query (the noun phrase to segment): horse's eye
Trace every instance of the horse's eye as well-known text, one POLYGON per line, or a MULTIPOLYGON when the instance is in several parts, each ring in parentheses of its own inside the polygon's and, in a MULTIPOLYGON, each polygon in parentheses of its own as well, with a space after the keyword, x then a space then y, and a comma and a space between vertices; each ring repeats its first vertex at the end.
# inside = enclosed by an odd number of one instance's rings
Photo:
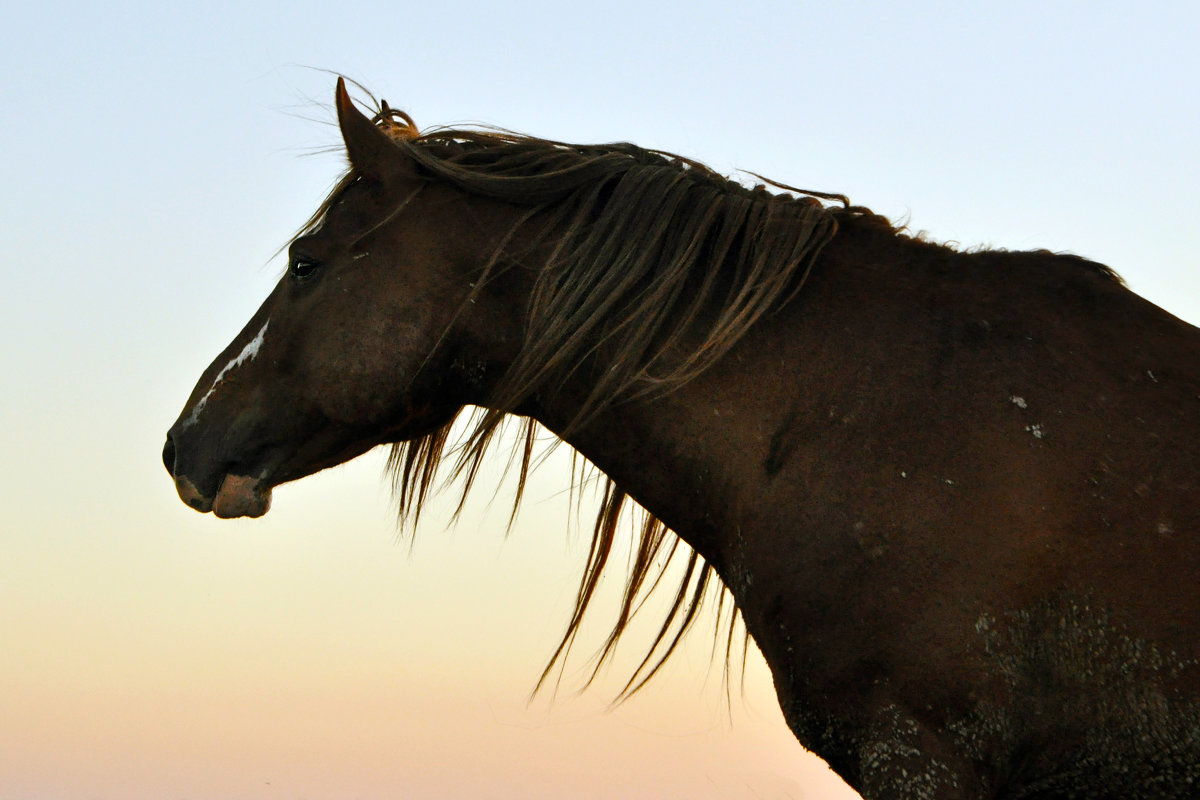
POLYGON ((293 258, 289 264, 289 272, 291 276, 297 280, 302 281, 306 280, 314 276, 318 270, 319 265, 315 262, 301 258, 293 258))

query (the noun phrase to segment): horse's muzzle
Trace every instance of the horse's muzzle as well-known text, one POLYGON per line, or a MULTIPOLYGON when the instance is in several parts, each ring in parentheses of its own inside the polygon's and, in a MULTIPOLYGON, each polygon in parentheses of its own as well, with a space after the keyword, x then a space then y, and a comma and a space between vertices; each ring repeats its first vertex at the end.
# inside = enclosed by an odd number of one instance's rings
POLYGON ((212 481, 217 487, 214 495, 209 495, 202 491, 192 479, 178 470, 178 453, 173 437, 168 434, 163 453, 163 464, 172 477, 181 500, 190 507, 202 513, 213 512, 216 516, 224 518, 243 517, 260 517, 270 509, 271 488, 260 479, 251 477, 226 473, 212 481))

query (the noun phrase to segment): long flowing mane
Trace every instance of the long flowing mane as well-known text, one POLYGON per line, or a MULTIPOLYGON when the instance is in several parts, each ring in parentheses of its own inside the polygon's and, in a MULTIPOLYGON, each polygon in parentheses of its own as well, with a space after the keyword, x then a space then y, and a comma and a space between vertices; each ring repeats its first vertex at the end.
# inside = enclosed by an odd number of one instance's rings
MULTIPOLYGON (((402 521, 413 527, 444 463, 450 461, 451 476, 461 479, 464 500, 505 417, 535 395, 551 395, 578 370, 584 370, 590 390, 569 428, 581 426, 618 403, 670 392, 700 374, 730 349, 760 318, 785 304, 801 289, 817 256, 847 216, 889 224, 842 196, 801 190, 771 181, 749 188, 689 159, 629 144, 575 145, 496 130, 436 129, 420 134, 409 116, 384 104, 374 120, 432 181, 446 181, 466 192, 504 201, 526 210, 476 278, 476 291, 500 270, 519 265, 534 269, 538 277, 526 314, 526 344, 489 399, 489 409, 473 409, 464 439, 450 447, 453 422, 418 439, 394 445, 388 461, 402 521), (827 208, 821 200, 840 200, 841 208, 827 208), (520 239, 520 253, 508 245, 520 239)), ((727 676, 737 641, 738 610, 713 569, 657 519, 639 507, 639 530, 618 616, 596 659, 589 680, 594 679, 647 596, 661 585, 677 558, 685 560, 664 621, 620 696, 634 693, 660 669, 715 594, 718 644, 723 639, 727 676)), ((635 505, 621 488, 606 478, 587 561, 566 632, 539 680, 539 688, 568 654, 612 553, 623 511, 635 505)), ((523 416, 510 463, 520 464, 514 517, 535 456, 538 425, 523 416)), ((314 230, 341 194, 360 177, 352 170, 345 175, 299 233, 314 230)), ((587 475, 585 467, 571 470, 574 490, 587 475)))

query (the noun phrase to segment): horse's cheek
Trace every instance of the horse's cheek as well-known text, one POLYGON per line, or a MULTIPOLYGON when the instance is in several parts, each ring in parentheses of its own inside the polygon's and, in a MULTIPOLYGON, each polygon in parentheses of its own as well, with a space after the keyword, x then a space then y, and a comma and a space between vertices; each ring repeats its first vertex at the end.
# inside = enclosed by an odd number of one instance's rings
POLYGON ((353 323, 338 326, 312 341, 303 359, 305 391, 324 416, 335 422, 361 425, 365 419, 373 424, 386 422, 393 415, 413 376, 417 374, 433 346, 421 315, 360 313, 346 317, 353 323))

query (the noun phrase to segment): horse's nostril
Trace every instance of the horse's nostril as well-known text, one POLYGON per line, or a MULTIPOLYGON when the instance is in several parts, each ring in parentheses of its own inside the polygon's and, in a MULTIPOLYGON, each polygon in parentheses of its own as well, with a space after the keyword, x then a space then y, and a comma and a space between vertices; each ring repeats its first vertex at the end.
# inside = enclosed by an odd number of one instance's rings
POLYGON ((175 467, 176 451, 175 446, 169 434, 164 447, 162 456, 164 465, 173 478, 175 474, 175 467))

